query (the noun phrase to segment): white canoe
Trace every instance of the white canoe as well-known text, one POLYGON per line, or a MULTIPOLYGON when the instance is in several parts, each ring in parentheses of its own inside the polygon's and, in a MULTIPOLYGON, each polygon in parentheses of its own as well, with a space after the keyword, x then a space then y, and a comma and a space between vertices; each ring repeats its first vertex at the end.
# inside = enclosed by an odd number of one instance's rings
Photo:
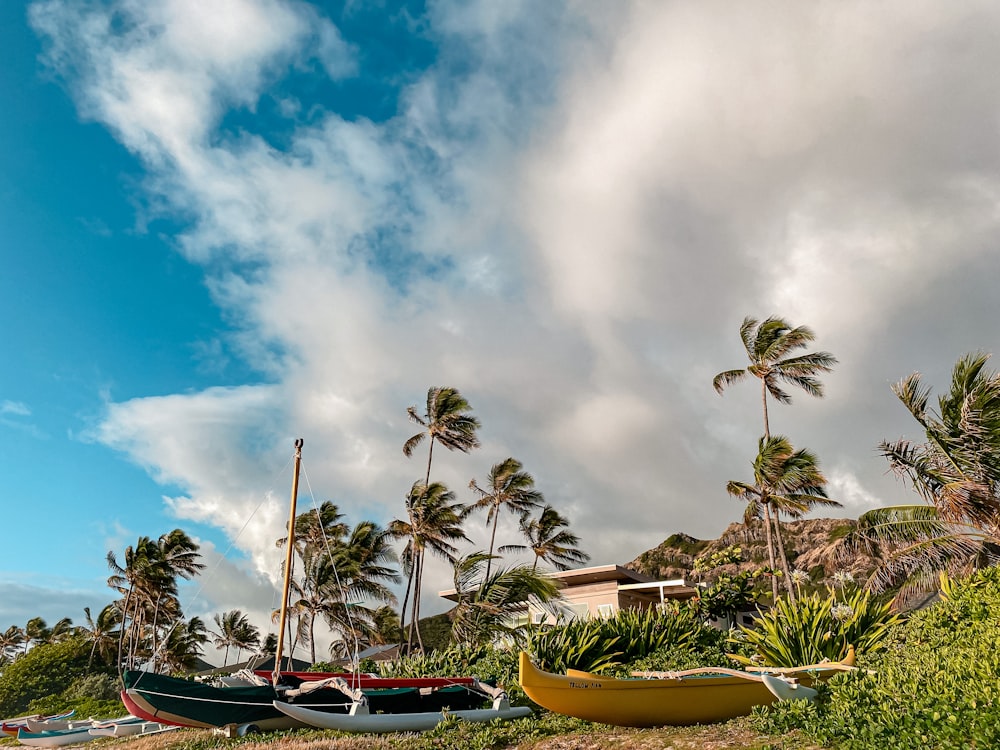
POLYGON ((57 747, 88 742, 97 738, 89 733, 91 725, 74 729, 58 730, 35 733, 23 729, 19 730, 17 737, 20 744, 29 746, 42 747, 57 747))
POLYGON ((349 714, 324 712, 275 700, 274 706, 283 713, 305 724, 319 728, 361 733, 417 732, 430 730, 449 717, 455 717, 461 720, 476 723, 521 718, 532 714, 529 707, 510 707, 505 701, 487 709, 388 714, 368 714, 367 707, 355 704, 349 714))

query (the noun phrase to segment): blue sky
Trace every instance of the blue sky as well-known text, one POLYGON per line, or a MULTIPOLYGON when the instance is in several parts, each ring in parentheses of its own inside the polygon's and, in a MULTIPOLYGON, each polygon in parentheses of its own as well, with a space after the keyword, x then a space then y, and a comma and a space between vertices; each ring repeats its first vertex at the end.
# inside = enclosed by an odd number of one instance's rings
MULTIPOLYGON (((839 357, 822 401, 800 396, 772 413, 771 427, 818 454, 845 515, 912 498, 876 454, 878 441, 916 433, 888 386, 916 369, 939 391, 953 362, 968 350, 996 351, 1000 155, 997 140, 1000 15, 990 3, 768 3, 763 5, 533 2, 311 3, 286 0, 44 0, 1 4, 0 135, 0 483, 5 541, 0 559, 0 628, 38 614, 52 620, 107 603, 105 553, 181 525, 201 541, 212 569, 185 609, 204 616, 238 606, 263 622, 273 597, 274 547, 283 522, 292 439, 306 439, 307 502, 333 499, 353 521, 393 519, 421 467, 399 450, 414 429, 405 416, 432 385, 453 385, 466 395, 483 423, 481 450, 436 457, 436 475, 459 492, 509 455, 521 460, 549 501, 570 518, 596 563, 627 562, 677 530, 712 538, 742 515, 724 482, 746 477, 761 425, 753 386, 715 395, 711 376, 744 362, 737 332, 742 317, 777 314, 817 331, 816 347, 839 357)), ((449 586, 448 569, 429 569, 425 612, 439 609, 432 592, 449 586)), ((518 540, 514 519, 503 519, 500 544, 518 540)), ((469 547, 485 545, 483 520, 469 547)))

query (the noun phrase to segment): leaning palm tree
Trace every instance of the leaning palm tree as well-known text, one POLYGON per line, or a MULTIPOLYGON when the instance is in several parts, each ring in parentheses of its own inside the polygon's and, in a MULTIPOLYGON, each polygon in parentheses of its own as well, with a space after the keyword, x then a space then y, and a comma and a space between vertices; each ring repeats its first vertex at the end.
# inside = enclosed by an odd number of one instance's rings
POLYGON ((543 500, 542 494, 534 488, 534 478, 524 470, 520 461, 510 457, 492 467, 488 474, 485 488, 478 485, 474 478, 468 486, 479 495, 479 499, 472 505, 473 510, 487 509, 487 523, 492 525, 490 543, 484 577, 489 579, 500 512, 503 507, 523 517, 532 510, 540 506, 543 500))
POLYGON ((815 376, 819 373, 829 372, 837 361, 829 352, 817 352, 788 357, 791 352, 807 346, 815 337, 813 331, 805 326, 792 327, 781 318, 771 317, 761 323, 748 315, 740 327, 740 336, 750 362, 747 368, 724 371, 715 376, 713 383, 715 390, 721 394, 727 386, 740 381, 749 375, 760 378, 765 438, 770 437, 767 403, 768 393, 780 403, 791 403, 791 397, 782 389, 781 385, 791 385, 801 388, 810 395, 820 397, 824 394, 822 384, 815 376))
POLYGON ((217 630, 211 633, 213 644, 218 648, 225 648, 224 657, 224 666, 228 665, 228 655, 230 648, 236 648, 238 653, 241 649, 252 648, 253 643, 260 641, 256 629, 252 626, 244 613, 237 609, 217 614, 213 617, 217 630))
POLYGON ((526 545, 506 545, 499 548, 500 553, 530 551, 536 556, 531 569, 536 571, 539 561, 545 561, 558 570, 569 570, 572 564, 584 563, 591 558, 588 554, 578 549, 579 537, 569 531, 567 519, 559 514, 552 506, 546 505, 537 518, 521 517, 520 529, 526 540, 526 545))
MULTIPOLYGON (((727 487, 729 494, 743 499, 749 504, 744 518, 756 517, 762 510, 764 517, 769 563, 772 570, 776 570, 776 558, 782 569, 789 599, 794 606, 795 596, 787 560, 779 533, 776 547, 771 535, 771 519, 783 513, 796 517, 803 515, 816 505, 839 506, 838 502, 828 499, 825 489, 826 479, 820 471, 815 455, 803 449, 796 451, 784 436, 760 438, 758 454, 754 462, 754 484, 735 481, 728 482, 727 487)), ((778 591, 776 579, 772 576, 772 595, 777 601, 778 591)))
POLYGON ((937 411, 929 406, 930 392, 916 372, 893 386, 893 391, 922 428, 927 442, 915 443, 904 439, 881 442, 880 449, 895 473, 909 481, 925 503, 876 509, 861 515, 852 546, 879 553, 886 561, 873 574, 867 585, 878 592, 902 584, 899 599, 933 588, 939 572, 953 573, 995 563, 1000 555, 1000 374, 986 370, 989 354, 977 353, 964 356, 954 366, 949 392, 938 398, 937 411))
POLYGON ((395 538, 407 540, 400 558, 408 570, 413 592, 410 623, 407 639, 407 647, 412 649, 414 633, 419 647, 423 651, 423 643, 419 627, 420 599, 425 556, 427 551, 452 561, 458 550, 454 543, 460 541, 469 541, 463 530, 463 522, 469 511, 466 507, 456 501, 454 493, 441 483, 425 485, 418 481, 414 483, 406 499, 407 519, 394 519, 388 526, 389 533, 395 538))
POLYGON ((434 444, 437 442, 450 450, 457 450, 466 453, 480 445, 476 432, 480 426, 479 420, 470 414, 472 407, 456 388, 448 387, 431 387, 427 393, 425 414, 419 415, 416 407, 412 406, 407 409, 410 419, 422 427, 422 431, 415 434, 404 443, 403 452, 405 456, 410 457, 415 449, 425 438, 429 438, 429 448, 426 474, 424 484, 430 486, 430 475, 434 444))

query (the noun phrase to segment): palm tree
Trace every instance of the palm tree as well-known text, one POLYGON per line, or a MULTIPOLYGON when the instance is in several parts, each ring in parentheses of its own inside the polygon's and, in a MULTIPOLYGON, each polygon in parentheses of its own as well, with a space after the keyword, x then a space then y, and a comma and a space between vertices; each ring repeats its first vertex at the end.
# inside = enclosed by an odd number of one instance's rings
POLYGON ((791 397, 781 389, 781 385, 791 385, 801 388, 809 394, 818 397, 823 395, 822 383, 816 378, 817 373, 829 372, 838 361, 828 352, 815 352, 792 357, 786 356, 797 349, 804 348, 816 338, 811 329, 805 326, 793 328, 781 318, 771 317, 761 323, 751 317, 745 317, 740 329, 740 336, 751 364, 745 369, 737 369, 725 371, 715 376, 712 384, 720 395, 728 385, 741 381, 749 374, 760 379, 765 438, 770 438, 767 403, 768 393, 780 403, 791 403, 791 397))
POLYGON ((12 624, 6 631, 0 632, 0 654, 8 658, 14 659, 20 653, 20 646, 25 643, 26 639, 25 629, 12 624))
MULTIPOLYGON (((713 380, 714 389, 721 395, 727 386, 740 381, 750 374, 761 380, 761 399, 763 415, 764 440, 770 439, 767 399, 769 393, 778 403, 791 404, 791 398, 780 386, 791 385, 800 388, 812 396, 819 397, 823 396, 823 386, 816 376, 820 373, 829 372, 838 361, 829 352, 817 352, 788 357, 794 351, 804 348, 816 338, 813 331, 805 326, 793 327, 781 318, 772 316, 761 322, 747 315, 740 328, 740 337, 750 362, 748 368, 728 370, 717 374, 713 380)), ((780 521, 776 513, 772 519, 769 508, 764 506, 765 528, 771 566, 774 568, 772 530, 782 547, 780 521)), ((772 579, 772 590, 777 597, 777 582, 772 579)))
MULTIPOLYGON (((754 462, 754 484, 735 481, 728 482, 726 491, 749 502, 745 518, 758 516, 762 509, 764 515, 770 567, 775 570, 775 557, 780 562, 784 575, 787 593, 793 605, 795 601, 790 572, 779 532, 777 536, 777 553, 770 533, 772 515, 776 520, 780 512, 796 517, 807 513, 814 505, 839 506, 838 502, 828 499, 825 489, 826 479, 820 471, 815 455, 803 449, 796 451, 784 436, 760 438, 758 454, 754 462)), ((777 582, 772 575, 772 592, 775 602, 778 595, 777 582)))
POLYGON ((939 572, 958 572, 997 561, 1000 549, 1000 374, 986 370, 989 354, 979 353, 965 355, 954 366, 949 391, 938 398, 937 411, 929 407, 930 392, 916 372, 893 386, 893 391, 924 431, 925 443, 914 443, 905 439, 881 442, 880 449, 895 473, 909 481, 925 503, 876 509, 862 515, 853 542, 856 547, 876 551, 887 559, 867 583, 870 588, 881 591, 906 581, 899 598, 933 587, 939 572))
POLYGON ((407 520, 394 519, 389 525, 389 532, 394 538, 407 540, 401 556, 405 569, 409 570, 409 576, 413 591, 410 628, 407 640, 408 647, 412 647, 414 629, 419 647, 423 651, 423 643, 419 628, 420 598, 425 553, 429 551, 448 560, 453 560, 457 550, 453 543, 468 540, 461 526, 469 510, 455 499, 455 495, 441 483, 425 485, 418 481, 413 484, 406 500, 407 520))
MULTIPOLYGON (((325 549, 341 540, 350 530, 347 524, 343 522, 344 515, 340 512, 338 506, 330 501, 324 501, 319 507, 299 515, 295 518, 295 540, 296 550, 301 557, 307 549, 325 549)), ((287 536, 277 539, 276 544, 279 548, 284 547, 287 542, 287 536)))
POLYGON ((430 437, 425 485, 430 485, 430 474, 434 445, 437 441, 450 450, 459 450, 466 453, 480 445, 476 432, 480 426, 479 420, 470 414, 472 408, 459 391, 451 387, 432 387, 427 391, 426 410, 423 416, 419 415, 415 406, 408 407, 409 418, 424 429, 411 437, 404 443, 403 452, 405 456, 410 457, 415 449, 426 437, 430 437))
POLYGON ((202 619, 193 616, 189 621, 176 623, 169 631, 160 649, 160 659, 164 668, 168 671, 176 672, 193 669, 197 664, 202 652, 202 647, 208 640, 207 630, 202 619))
POLYGON ((88 662, 88 669, 92 663, 96 653, 106 662, 110 662, 112 649, 118 640, 118 627, 121 621, 120 612, 117 606, 113 603, 107 605, 101 610, 96 619, 92 618, 90 607, 84 607, 86 625, 82 628, 92 645, 88 662))
POLYGON ((584 563, 591 558, 588 554, 578 549, 579 538, 568 530, 568 520, 562 516, 550 505, 546 505, 537 518, 522 517, 520 524, 521 531, 528 543, 524 545, 506 545, 499 548, 500 553, 530 551, 536 556, 531 569, 535 571, 540 560, 545 561, 558 570, 568 570, 574 564, 584 563))
POLYGON ((492 641, 500 634, 517 637, 515 617, 527 607, 529 600, 544 604, 559 598, 558 586, 552 578, 524 565, 497 570, 489 577, 482 573, 483 564, 491 562, 492 556, 481 552, 476 552, 453 561, 454 585, 458 601, 453 617, 452 636, 457 643, 464 645, 475 645, 492 641))
POLYGON ((122 625, 119 636, 118 662, 121 667, 123 646, 127 634, 129 642, 129 662, 135 661, 147 631, 152 636, 150 647, 152 654, 156 654, 156 633, 160 613, 167 612, 170 620, 180 617, 180 607, 177 597, 177 578, 191 579, 205 566, 198 561, 198 546, 182 529, 176 529, 153 540, 147 536, 140 537, 135 545, 126 547, 121 565, 112 551, 107 554, 108 564, 113 573, 107 584, 125 596, 121 605, 122 625))
POLYGON ((237 649, 237 662, 239 651, 251 649, 259 643, 259 632, 256 627, 252 626, 244 613, 237 609, 214 615, 213 619, 218 631, 211 632, 213 644, 218 648, 225 647, 224 666, 228 665, 228 654, 231 647, 237 649))
POLYGON ((542 494, 534 488, 534 478, 523 470, 522 464, 514 458, 510 457, 492 467, 487 477, 487 485, 485 489, 479 486, 474 478, 468 486, 481 496, 473 505, 473 509, 487 509, 487 524, 492 523, 491 539, 484 578, 489 579, 500 510, 504 507, 522 517, 542 504, 543 498, 542 494))

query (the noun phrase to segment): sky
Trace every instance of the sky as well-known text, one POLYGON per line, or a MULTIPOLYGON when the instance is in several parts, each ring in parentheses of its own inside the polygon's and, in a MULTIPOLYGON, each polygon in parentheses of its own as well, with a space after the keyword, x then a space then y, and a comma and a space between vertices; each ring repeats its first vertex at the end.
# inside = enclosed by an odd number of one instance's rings
MULTIPOLYGON (((409 485, 423 476, 425 453, 405 458, 401 446, 418 428, 406 416, 433 385, 458 387, 481 422, 481 448, 467 454, 436 451, 433 474, 469 501, 468 483, 510 455, 520 460, 550 504, 567 516, 594 564, 626 563, 676 531, 712 539, 743 514, 725 482, 748 479, 762 425, 759 388, 749 381, 715 394, 713 375, 749 364, 737 333, 743 318, 777 316, 815 330, 814 347, 838 357, 821 400, 794 391, 792 405, 771 405, 770 429, 817 454, 842 517, 916 498, 877 453, 880 440, 921 435, 889 386, 917 370, 938 395, 964 353, 998 351, 1000 252, 1000 8, 989 2, 598 2, 187 0, 43 0, 0 3, 0 240, 0 470, 0 625, 82 616, 111 602, 107 554, 180 526, 200 542, 207 571, 183 591, 184 612, 205 617, 238 607, 266 630, 288 501, 293 440, 305 439, 300 511, 331 499, 352 522, 399 518, 409 485)), ((434 592, 450 587, 449 569, 438 561, 426 573, 424 613, 446 609, 434 592)), ((469 550, 489 545, 484 516, 471 525, 469 550)), ((515 518, 503 518, 498 543, 519 542, 515 518)))

